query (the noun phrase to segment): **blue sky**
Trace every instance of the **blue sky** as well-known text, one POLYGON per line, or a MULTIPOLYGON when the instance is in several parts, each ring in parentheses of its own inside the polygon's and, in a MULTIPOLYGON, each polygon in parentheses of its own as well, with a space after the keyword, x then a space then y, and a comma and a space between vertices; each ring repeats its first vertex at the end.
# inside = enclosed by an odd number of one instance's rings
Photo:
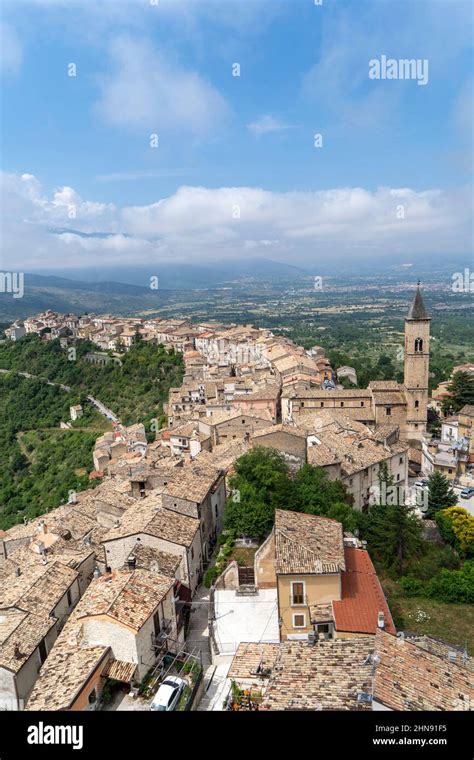
POLYGON ((152 0, 4 0, 1 31, 4 53, 2 65, 2 233, 5 262, 37 269, 68 260, 70 268, 87 266, 98 254, 109 264, 250 255, 302 262, 315 255, 396 256, 410 259, 417 254, 469 253, 472 236, 469 213, 472 143, 472 4, 455 0, 324 0, 320 6, 312 0, 159 0, 155 6, 152 0), (379 57, 428 59, 429 81, 424 87, 413 80, 371 80, 368 76, 368 60, 379 57), (159 134, 159 148, 150 147, 150 134, 159 134), (314 147, 314 133, 322 134, 322 148, 314 147), (76 77, 67 76, 70 62, 77 67, 76 77), (240 77, 231 76, 234 63, 240 64, 240 77), (106 232, 102 242, 86 235, 106 232))

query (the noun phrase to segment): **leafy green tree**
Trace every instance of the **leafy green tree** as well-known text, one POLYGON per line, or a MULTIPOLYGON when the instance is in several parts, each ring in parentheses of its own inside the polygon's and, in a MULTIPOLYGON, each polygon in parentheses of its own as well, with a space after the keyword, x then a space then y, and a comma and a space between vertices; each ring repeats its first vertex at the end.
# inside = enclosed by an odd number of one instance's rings
POLYGON ((353 498, 348 492, 344 484, 338 480, 330 480, 324 469, 305 464, 296 474, 294 480, 294 497, 299 511, 303 511, 312 514, 326 514, 330 504, 335 503, 345 503, 350 506, 353 504, 353 498))
POLYGON ((336 502, 329 505, 325 516, 333 519, 341 523, 345 532, 353 532, 360 527, 361 519, 361 515, 345 502, 336 502))
POLYGON ((438 511, 453 506, 457 504, 457 497, 452 488, 448 479, 441 473, 435 470, 428 478, 428 508, 426 514, 426 518, 433 519, 438 511))
POLYGON ((469 557, 474 556, 474 516, 470 515, 467 510, 461 507, 454 506, 447 509, 439 510, 436 514, 435 518, 442 537, 447 542, 454 546, 459 552, 462 557, 469 557))
POLYGON ((249 536, 260 540, 266 537, 271 530, 274 522, 275 507, 263 501, 258 494, 257 489, 254 485, 241 480, 231 479, 231 494, 227 502, 224 518, 224 527, 239 536, 249 536))
POLYGON ((288 509, 305 512, 311 514, 328 516, 341 522, 345 531, 353 531, 358 525, 359 514, 351 508, 352 498, 341 481, 332 481, 323 469, 306 465, 301 468, 292 480, 287 464, 280 453, 272 449, 261 447, 256 447, 238 459, 235 465, 235 472, 230 481, 231 494, 227 504, 224 522, 226 528, 233 531, 237 534, 263 538, 271 531, 274 521, 275 509, 288 509))
POLYGON ((446 413, 451 412, 456 413, 465 405, 474 405, 474 377, 466 372, 457 372, 453 377, 451 383, 446 387, 451 396, 443 400, 443 411, 446 413))

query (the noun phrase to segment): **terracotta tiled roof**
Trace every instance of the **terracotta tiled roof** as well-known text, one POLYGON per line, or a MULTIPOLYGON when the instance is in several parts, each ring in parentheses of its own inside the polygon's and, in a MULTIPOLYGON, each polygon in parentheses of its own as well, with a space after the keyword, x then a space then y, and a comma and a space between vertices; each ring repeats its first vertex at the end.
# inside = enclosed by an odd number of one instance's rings
POLYGON ((39 675, 25 708, 26 710, 55 711, 68 709, 74 701, 87 681, 98 668, 102 667, 110 648, 105 646, 97 646, 77 649, 72 649, 68 643, 58 639, 40 671, 39 675))
POLYGON ((345 547, 346 571, 341 574, 342 601, 333 601, 335 627, 338 632, 345 632, 369 634, 375 635, 377 628, 378 615, 379 611, 384 613, 385 629, 392 634, 396 633, 391 614, 378 578, 368 552, 364 550, 349 547, 345 547))
POLYGON ((127 571, 116 571, 102 576, 91 583, 76 608, 76 617, 81 620, 90 616, 105 615, 138 631, 154 611, 174 584, 174 579, 144 570, 139 569, 131 573, 127 571))
POLYGON ((309 445, 307 451, 307 459, 308 463, 314 466, 328 466, 340 463, 340 459, 339 455, 326 445, 322 443, 318 445, 309 445))
POLYGON ((37 614, 41 612, 49 615, 53 610, 79 575, 76 571, 58 562, 54 561, 45 565, 41 564, 33 564, 18 576, 9 576, 0 589, 0 607, 17 606, 37 614))
POLYGON ((57 621, 55 618, 41 612, 35 614, 16 607, 10 607, 6 609, 0 609, 0 667, 4 667, 14 672, 18 672, 57 621))
MULTIPOLYGON (((161 551, 153 547, 146 546, 138 541, 131 551, 129 556, 134 555, 136 562, 135 569, 144 569, 159 573, 168 577, 174 578, 177 569, 182 561, 180 556, 161 551)), ((124 568, 127 569, 127 563, 124 568)))
POLYGON ((190 517, 163 508, 159 497, 149 496, 137 502, 135 506, 130 508, 122 515, 119 525, 111 529, 104 537, 104 542, 130 535, 145 533, 184 546, 190 546, 199 527, 199 519, 190 517))
POLYGON ((393 636, 378 629, 375 640, 376 652, 379 658, 375 673, 374 690, 374 698, 393 710, 410 711, 443 710, 441 711, 471 710, 474 698, 474 686, 471 669, 460 664, 450 662, 448 657, 439 656, 417 645, 415 641, 405 638, 393 636))
POLYGON ((107 663, 102 673, 104 677, 125 683, 131 683, 137 668, 137 663, 133 663, 114 659, 110 659, 107 663))
POLYGON ((193 462, 190 466, 180 469, 175 480, 168 484, 163 493, 197 503, 201 503, 205 498, 219 477, 219 470, 207 464, 201 464, 197 462, 193 462))
POLYGON ((248 679, 264 677, 268 670, 273 669, 280 650, 280 644, 250 642, 252 643, 240 643, 232 661, 230 669, 227 676, 230 679, 248 679))
POLYGON ((273 710, 371 710, 371 702, 358 700, 358 694, 370 695, 372 684, 372 667, 369 658, 374 646, 373 639, 364 638, 321 641, 313 645, 301 642, 286 642, 280 645, 279 654, 262 701, 262 708, 273 710))
POLYGON ((333 610, 331 602, 326 604, 321 604, 310 606, 311 623, 322 623, 329 622, 333 621, 333 610))
POLYGON ((251 436, 252 440, 257 439, 264 436, 276 433, 286 433, 294 436, 298 438, 305 439, 308 432, 293 425, 286 424, 282 423, 282 424, 273 425, 256 431, 251 436))
POLYGON ((429 652, 445 659, 449 659, 451 657, 455 657, 457 664, 461 664, 474 674, 474 661, 472 657, 468 657, 464 648, 460 645, 456 646, 439 639, 425 635, 409 634, 405 633, 406 640, 429 652))
POLYGON ((368 387, 369 389, 374 391, 389 390, 399 390, 400 387, 398 382, 393 380, 375 380, 369 382, 368 387))
POLYGON ((336 573, 345 567, 342 525, 336 521, 328 518, 283 510, 276 510, 275 517, 275 569, 278 574, 307 573, 313 574, 330 573, 336 573))

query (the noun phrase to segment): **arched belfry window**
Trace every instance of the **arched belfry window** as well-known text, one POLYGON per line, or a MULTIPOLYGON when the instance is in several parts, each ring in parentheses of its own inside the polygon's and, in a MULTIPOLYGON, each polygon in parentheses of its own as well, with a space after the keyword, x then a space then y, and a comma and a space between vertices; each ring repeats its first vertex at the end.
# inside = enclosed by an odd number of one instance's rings
POLYGON ((414 344, 414 351, 417 352, 422 352, 423 350, 423 340, 420 338, 416 338, 414 344))

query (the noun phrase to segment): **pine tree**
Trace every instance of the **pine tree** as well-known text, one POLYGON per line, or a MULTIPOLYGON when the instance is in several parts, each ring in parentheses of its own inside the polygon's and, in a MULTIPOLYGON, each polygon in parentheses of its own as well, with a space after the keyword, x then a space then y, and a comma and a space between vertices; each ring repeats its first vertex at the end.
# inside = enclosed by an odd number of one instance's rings
POLYGON ((428 479, 428 509, 426 514, 426 518, 433 519, 439 510, 448 508, 457 504, 457 497, 452 488, 448 479, 443 474, 438 471, 434 471, 428 479))
POLYGON ((379 486, 378 502, 370 507, 367 524, 364 532, 367 537, 370 551, 382 565, 398 574, 403 574, 407 562, 420 554, 422 547, 422 529, 420 520, 416 515, 413 507, 403 503, 402 494, 400 488, 394 484, 394 478, 390 472, 386 460, 380 464, 378 476, 379 486))
POLYGON ((418 556, 422 549, 422 530, 421 523, 416 515, 412 506, 400 504, 387 505, 383 504, 376 504, 369 511, 369 522, 366 532, 370 551, 388 570, 392 570, 401 576, 404 572, 408 561, 418 556))

